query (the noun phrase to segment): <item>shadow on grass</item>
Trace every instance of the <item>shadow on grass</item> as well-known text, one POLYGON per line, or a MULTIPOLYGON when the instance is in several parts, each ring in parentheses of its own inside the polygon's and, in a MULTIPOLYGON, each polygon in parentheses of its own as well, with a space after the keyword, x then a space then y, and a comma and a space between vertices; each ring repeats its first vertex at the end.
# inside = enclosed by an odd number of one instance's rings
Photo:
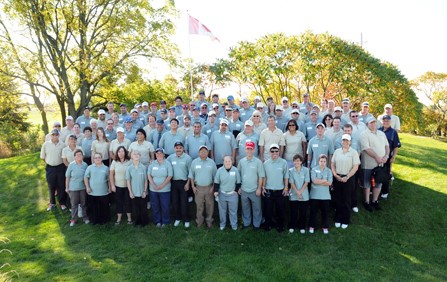
POLYGON ((447 195, 416 184, 397 179, 394 183, 388 200, 382 203, 384 209, 379 212, 368 213, 363 210, 353 216, 352 223, 347 230, 331 229, 329 235, 323 235, 319 230, 313 235, 293 234, 247 230, 229 230, 221 231, 216 227, 210 230, 193 227, 189 230, 171 227, 159 229, 152 226, 140 228, 125 225, 115 226, 111 223, 103 226, 77 225, 73 228, 68 226, 69 213, 58 211, 45 213, 45 203, 48 198, 42 162, 38 166, 38 156, 31 156, 0 163, 1 171, 0 208, 1 232, 12 241, 8 247, 14 253, 9 262, 13 268, 19 272, 21 280, 64 280, 68 281, 91 280, 129 281, 162 280, 281 280, 446 280, 445 263, 447 259, 446 235, 447 225, 445 214, 447 207, 447 195))

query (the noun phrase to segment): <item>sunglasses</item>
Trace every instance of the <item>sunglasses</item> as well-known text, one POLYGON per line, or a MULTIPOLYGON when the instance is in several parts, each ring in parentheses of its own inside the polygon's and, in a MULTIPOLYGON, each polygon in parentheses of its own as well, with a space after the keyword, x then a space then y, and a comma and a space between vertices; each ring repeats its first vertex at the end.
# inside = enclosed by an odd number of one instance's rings
POLYGON ((290 127, 291 126, 295 127, 297 125, 293 124, 289 124, 288 126, 290 127))
POLYGON ((221 124, 221 126, 229 126, 226 124, 221 124))
POLYGON ((354 118, 358 117, 358 115, 353 115, 350 117, 354 118))
POLYGON ((274 153, 279 153, 279 150, 272 150, 269 152, 274 153))

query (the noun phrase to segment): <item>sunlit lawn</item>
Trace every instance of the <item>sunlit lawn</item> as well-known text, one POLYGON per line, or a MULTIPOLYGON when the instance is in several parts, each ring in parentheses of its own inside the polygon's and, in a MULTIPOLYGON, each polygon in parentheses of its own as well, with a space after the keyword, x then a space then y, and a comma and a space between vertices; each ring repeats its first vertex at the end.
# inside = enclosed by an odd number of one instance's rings
POLYGON ((383 203, 383 211, 368 213, 363 210, 353 216, 353 222, 347 230, 330 229, 330 234, 325 236, 319 231, 313 235, 293 234, 247 230, 221 232, 216 226, 212 230, 199 229, 194 226, 189 230, 171 227, 162 230, 154 227, 136 228, 125 225, 116 226, 111 223, 105 226, 78 225, 73 228, 69 228, 69 213, 59 211, 45 212, 48 200, 43 162, 39 160, 37 154, 0 160, 0 235, 10 239, 10 243, 0 246, 12 250, 12 255, 6 252, 0 253, 0 264, 9 263, 0 272, 15 270, 19 276, 9 275, 16 281, 132 281, 165 280, 239 281, 243 280, 284 281, 320 280, 343 281, 363 280, 376 281, 434 281, 447 280, 446 264, 447 260, 447 167, 447 144, 430 139, 401 134, 403 146, 394 169, 396 177, 388 200, 383 203))

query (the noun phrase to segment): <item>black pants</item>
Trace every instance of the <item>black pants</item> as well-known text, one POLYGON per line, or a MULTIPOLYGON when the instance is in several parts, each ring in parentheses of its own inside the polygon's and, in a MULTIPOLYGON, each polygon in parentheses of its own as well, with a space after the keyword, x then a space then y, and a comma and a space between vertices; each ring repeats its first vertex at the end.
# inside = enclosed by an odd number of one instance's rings
POLYGON ((94 224, 104 224, 110 221, 110 214, 109 197, 108 195, 100 196, 93 196, 89 195, 88 198, 88 211, 89 217, 93 225, 94 224))
POLYGON ((348 224, 350 223, 352 195, 352 192, 355 188, 355 177, 350 177, 346 183, 340 182, 334 178, 334 196, 336 208, 335 215, 335 222, 343 224, 348 224))
POLYGON ((61 165, 55 166, 46 165, 46 179, 48 184, 50 199, 50 204, 56 204, 56 194, 57 192, 58 201, 60 205, 67 205, 68 201, 67 202, 68 196, 65 190, 65 174, 66 168, 64 164, 59 164, 61 165))
POLYGON ((284 229, 286 198, 282 195, 283 190, 266 190, 271 195, 264 196, 264 209, 265 223, 264 225, 267 230, 274 226, 274 214, 273 210, 275 205, 276 211, 276 228, 280 230, 284 229))
POLYGON ((321 212, 321 224, 322 228, 329 228, 328 219, 330 203, 330 200, 319 200, 313 199, 311 200, 310 201, 310 210, 309 227, 311 227, 315 228, 316 226, 316 219, 318 211, 319 209, 321 212))
POLYGON ((359 166, 359 168, 353 177, 350 178, 354 178, 354 183, 353 187, 351 191, 351 208, 356 207, 358 207, 358 199, 357 201, 359 188, 361 170, 359 166))
POLYGON ((309 201, 289 201, 290 207, 290 216, 289 229, 305 229, 306 227, 307 215, 309 205, 309 201))
POLYGON ((131 213, 130 199, 129 192, 127 187, 120 187, 116 186, 115 198, 116 202, 116 212, 121 214, 124 213, 131 213))
POLYGON ((132 215, 134 219, 135 225, 137 225, 144 226, 149 224, 149 218, 147 210, 147 202, 146 198, 139 197, 135 197, 135 198, 131 200, 132 204, 132 215))
POLYGON ((172 180, 171 184, 172 184, 171 188, 172 206, 173 206, 174 218, 176 220, 182 220, 185 222, 189 222, 190 218, 188 210, 188 193, 189 192, 185 191, 184 187, 187 182, 188 181, 182 180, 172 180))
MULTIPOLYGON (((390 179, 387 180, 389 181, 386 181, 382 182, 381 194, 388 194, 389 192, 390 183, 390 179)), ((391 167, 390 159, 389 158, 385 164, 386 169, 387 167, 387 171, 391 179, 391 173, 390 175, 391 167)))

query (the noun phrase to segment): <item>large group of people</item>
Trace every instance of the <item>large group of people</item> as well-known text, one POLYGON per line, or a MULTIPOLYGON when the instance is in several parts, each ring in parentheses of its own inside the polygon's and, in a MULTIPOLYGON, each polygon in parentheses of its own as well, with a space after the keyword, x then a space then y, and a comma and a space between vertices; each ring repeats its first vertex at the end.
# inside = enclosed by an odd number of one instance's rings
POLYGON ((197 227, 213 227, 215 203, 218 207, 219 229, 225 230, 228 217, 230 229, 247 228, 284 231, 313 234, 320 227, 325 235, 329 233, 331 210, 334 210, 333 226, 346 230, 351 222, 351 212, 359 213, 358 196, 361 187, 364 211, 382 210, 379 200, 388 198, 393 163, 401 145, 399 140, 400 120, 392 111, 392 104, 385 105, 384 113, 375 118, 369 111, 369 102, 363 102, 360 110, 352 109, 349 98, 343 99, 340 107, 332 100, 322 99, 320 105, 310 102, 308 93, 303 95, 301 103, 282 97, 280 106, 275 104, 270 96, 265 105, 257 95, 252 104, 244 97, 237 103, 231 94, 224 103, 220 103, 219 94, 213 94, 211 103, 206 100, 204 92, 199 92, 197 101, 184 103, 182 97, 176 97, 174 106, 168 107, 166 101, 137 104, 128 112, 127 104, 120 104, 118 113, 113 103, 108 103, 107 110, 99 109, 96 119, 91 116, 89 106, 76 120, 70 116, 66 117, 66 127, 57 121, 42 146, 40 158, 46 163, 46 175, 50 199, 47 211, 56 208, 56 196, 61 210, 71 210, 70 226, 74 226, 81 216, 84 223, 103 224, 111 221, 111 205, 115 206, 114 224, 121 225, 124 213, 129 225, 148 226, 152 213, 152 223, 159 228, 172 224, 176 227, 182 224, 189 229, 193 217, 190 208, 195 203, 195 220, 197 227), (242 226, 238 221, 240 213, 242 226))

